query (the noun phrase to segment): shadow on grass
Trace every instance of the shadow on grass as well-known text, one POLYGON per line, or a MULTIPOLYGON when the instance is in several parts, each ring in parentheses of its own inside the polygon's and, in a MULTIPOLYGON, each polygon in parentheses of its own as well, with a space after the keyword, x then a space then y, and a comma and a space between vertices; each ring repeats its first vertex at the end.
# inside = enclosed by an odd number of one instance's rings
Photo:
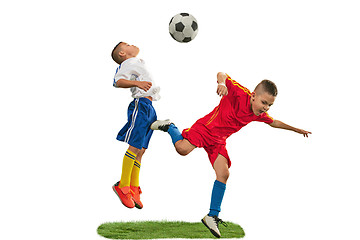
MULTIPOLYGON (((183 222, 157 221, 140 221, 138 222, 119 222, 105 223, 99 226, 97 230, 98 234, 106 238, 113 239, 150 239, 173 238, 187 238, 191 239, 198 238, 215 238, 205 226, 200 222, 195 223, 183 222)), ((240 225, 231 222, 227 222, 228 226, 219 225, 219 229, 223 238, 241 238, 246 235, 240 225)))

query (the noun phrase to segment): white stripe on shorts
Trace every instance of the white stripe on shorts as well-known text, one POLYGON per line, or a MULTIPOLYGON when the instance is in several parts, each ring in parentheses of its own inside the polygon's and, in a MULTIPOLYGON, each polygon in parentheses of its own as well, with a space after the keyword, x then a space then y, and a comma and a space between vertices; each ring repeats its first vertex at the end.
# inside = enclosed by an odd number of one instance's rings
POLYGON ((125 138, 125 140, 124 140, 127 144, 130 139, 131 134, 135 124, 136 119, 138 112, 138 107, 139 99, 135 99, 135 106, 132 116, 132 120, 131 125, 127 131, 125 138))

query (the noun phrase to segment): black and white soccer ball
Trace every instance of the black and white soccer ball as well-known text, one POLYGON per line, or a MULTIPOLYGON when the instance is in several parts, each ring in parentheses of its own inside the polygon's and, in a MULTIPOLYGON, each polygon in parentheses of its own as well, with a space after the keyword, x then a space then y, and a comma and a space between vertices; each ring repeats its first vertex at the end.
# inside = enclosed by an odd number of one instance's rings
POLYGON ((179 13, 181 14, 176 14, 171 20, 169 24, 169 32, 173 39, 177 41, 182 43, 186 43, 192 41, 196 36, 198 32, 198 27, 197 20, 191 15, 187 13, 179 13))

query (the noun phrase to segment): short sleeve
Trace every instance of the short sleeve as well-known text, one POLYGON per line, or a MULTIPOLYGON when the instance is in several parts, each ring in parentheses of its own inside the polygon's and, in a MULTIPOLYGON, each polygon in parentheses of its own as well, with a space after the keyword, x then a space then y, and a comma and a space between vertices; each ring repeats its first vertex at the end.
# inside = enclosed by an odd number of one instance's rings
POLYGON ((128 62, 123 62, 117 69, 113 81, 113 86, 116 87, 116 82, 120 79, 133 80, 131 79, 132 73, 132 68, 130 67, 128 62))
POLYGON ((263 122, 269 124, 273 123, 274 119, 270 116, 269 115, 266 111, 265 113, 262 113, 256 121, 263 122))
POLYGON ((115 75, 114 80, 116 81, 120 79, 123 79, 130 80, 132 74, 131 69, 131 68, 128 64, 124 62, 124 63, 121 64, 117 70, 116 74, 115 75))

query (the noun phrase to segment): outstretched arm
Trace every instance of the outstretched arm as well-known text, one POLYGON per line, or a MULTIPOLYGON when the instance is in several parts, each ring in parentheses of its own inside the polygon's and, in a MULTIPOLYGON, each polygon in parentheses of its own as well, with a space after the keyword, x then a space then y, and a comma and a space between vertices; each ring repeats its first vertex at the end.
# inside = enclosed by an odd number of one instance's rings
POLYGON ((311 134, 311 132, 304 130, 293 127, 282 122, 278 120, 274 120, 273 123, 269 124, 271 127, 284 129, 286 130, 290 130, 298 133, 303 135, 304 137, 308 137, 308 134, 311 134))

